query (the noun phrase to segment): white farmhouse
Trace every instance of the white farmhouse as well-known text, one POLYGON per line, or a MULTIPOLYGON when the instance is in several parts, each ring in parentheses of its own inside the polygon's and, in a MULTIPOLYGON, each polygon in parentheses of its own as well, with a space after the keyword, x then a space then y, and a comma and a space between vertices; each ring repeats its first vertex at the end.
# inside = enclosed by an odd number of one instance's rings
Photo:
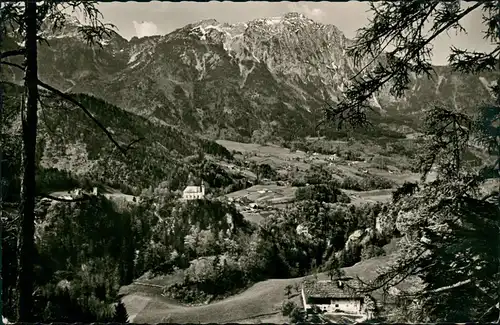
POLYGON ((189 185, 184 189, 182 197, 185 200, 192 200, 203 199, 205 196, 205 187, 203 183, 202 182, 201 186, 189 185))
POLYGON ((373 315, 373 309, 371 301, 366 301, 365 297, 356 293, 346 285, 344 280, 337 280, 333 281, 325 280, 323 281, 308 281, 303 283, 301 293, 304 310, 309 313, 313 311, 313 306, 317 306, 322 313, 329 314, 349 314, 357 316, 363 316, 370 319, 373 315))

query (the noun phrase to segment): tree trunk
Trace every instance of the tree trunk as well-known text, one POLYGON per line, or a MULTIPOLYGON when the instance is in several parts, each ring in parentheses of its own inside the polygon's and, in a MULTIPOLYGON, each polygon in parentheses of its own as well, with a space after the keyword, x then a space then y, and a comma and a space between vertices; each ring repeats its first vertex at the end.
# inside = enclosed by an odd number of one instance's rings
POLYGON ((37 127, 37 105, 38 93, 37 82, 38 78, 37 67, 37 6, 35 1, 31 0, 25 1, 26 47, 25 61, 26 65, 25 80, 25 86, 27 93, 27 98, 26 109, 22 111, 23 151, 23 175, 20 212, 21 216, 20 251, 20 268, 18 282, 18 291, 19 295, 18 310, 18 321, 27 322, 33 322, 33 284, 34 280, 33 261, 34 252, 35 190, 35 162, 37 127))

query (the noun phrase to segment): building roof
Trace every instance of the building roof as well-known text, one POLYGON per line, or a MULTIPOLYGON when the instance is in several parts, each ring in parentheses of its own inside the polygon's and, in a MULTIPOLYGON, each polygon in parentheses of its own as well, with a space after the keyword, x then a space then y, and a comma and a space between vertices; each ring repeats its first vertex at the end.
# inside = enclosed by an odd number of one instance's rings
POLYGON ((343 281, 344 284, 341 289, 338 284, 338 281, 332 281, 326 280, 324 281, 308 281, 303 283, 303 287, 306 297, 315 298, 343 298, 362 299, 363 296, 354 292, 353 288, 353 283, 348 284, 343 281))
POLYGON ((184 189, 183 193, 201 193, 202 191, 200 186, 188 186, 184 189))

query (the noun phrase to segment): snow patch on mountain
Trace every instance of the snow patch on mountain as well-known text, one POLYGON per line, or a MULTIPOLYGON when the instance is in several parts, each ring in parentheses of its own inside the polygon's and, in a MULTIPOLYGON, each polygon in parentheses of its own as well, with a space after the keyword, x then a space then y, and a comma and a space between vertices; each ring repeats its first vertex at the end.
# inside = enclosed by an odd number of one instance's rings
POLYGON ((440 75, 439 74, 437 84, 435 89, 435 93, 438 94, 439 94, 439 88, 443 80, 445 80, 445 77, 440 75))
POLYGON ((281 21, 282 23, 282 18, 280 17, 271 17, 273 18, 266 19, 266 24, 271 25, 275 25, 280 23, 281 21))
POLYGON ((70 38, 74 38, 81 37, 80 33, 77 31, 73 31, 71 32, 63 33, 59 33, 47 36, 46 38, 49 40, 52 39, 59 39, 70 38))
POLYGON ((206 40, 206 33, 205 29, 201 26, 197 26, 193 28, 192 28, 191 32, 188 34, 191 35, 199 37, 199 39, 203 41, 206 40))
POLYGON ((200 81, 207 75, 208 70, 214 69, 220 60, 220 57, 215 53, 209 52, 205 53, 200 56, 196 51, 193 50, 191 51, 194 57, 195 63, 194 67, 199 73, 197 80, 200 81))
POLYGON ((135 52, 133 53, 132 53, 128 62, 128 64, 130 64, 137 60, 138 56, 139 56, 140 52, 135 52))
POLYGON ((212 29, 217 31, 221 33, 227 34, 228 36, 232 36, 231 35, 228 30, 222 28, 221 25, 209 25, 205 27, 205 30, 210 30, 212 29))
POLYGON ((489 81, 485 78, 481 76, 480 75, 479 79, 481 83, 484 87, 490 94, 493 98, 495 98, 495 94, 493 93, 492 88, 493 87, 495 86, 497 82, 496 80, 492 82, 487 82, 489 81))
POLYGON ((141 61, 136 61, 136 62, 128 68, 133 69, 137 67, 141 64, 141 61))
POLYGON ((109 45, 110 41, 106 39, 103 39, 98 41, 101 46, 105 46, 109 45))
POLYGON ((238 64, 240 72, 240 77, 241 75, 242 79, 240 83, 240 89, 244 87, 245 84, 249 74, 254 70, 256 64, 252 63, 252 67, 249 69, 244 65, 240 62, 238 64))

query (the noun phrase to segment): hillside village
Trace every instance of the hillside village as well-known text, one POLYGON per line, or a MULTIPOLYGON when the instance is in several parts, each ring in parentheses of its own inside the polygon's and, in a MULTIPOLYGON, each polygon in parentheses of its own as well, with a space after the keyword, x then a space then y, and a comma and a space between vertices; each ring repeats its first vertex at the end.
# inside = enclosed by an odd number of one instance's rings
MULTIPOLYGON (((389 202, 395 189, 406 183, 419 181, 419 175, 411 172, 411 164, 401 164, 401 157, 392 156, 393 164, 377 165, 373 163, 373 153, 368 152, 366 157, 353 160, 342 158, 337 154, 323 154, 312 152, 292 151, 288 149, 274 146, 251 145, 228 141, 218 141, 242 160, 230 162, 217 161, 227 172, 247 175, 254 185, 238 191, 227 193, 221 196, 201 195, 203 188, 199 186, 192 187, 188 185, 184 190, 183 197, 193 189, 201 194, 194 199, 216 200, 232 204, 250 222, 259 224, 297 201, 297 190, 302 186, 311 186, 307 183, 302 185, 296 184, 297 173, 290 177, 289 171, 306 172, 318 164, 337 172, 340 177, 346 176, 364 178, 373 175, 387 180, 387 185, 383 182, 380 189, 360 190, 342 189, 352 204, 358 205, 384 203, 389 202), (277 173, 272 179, 260 178, 250 167, 252 162, 273 165, 277 173), (334 167, 330 162, 335 161, 334 167)), ((298 282, 300 299, 295 304, 303 309, 300 313, 314 318, 316 314, 326 321, 357 322, 373 317, 374 310, 379 308, 371 296, 357 297, 354 291, 347 294, 334 290, 322 298, 324 302, 314 302, 314 309, 303 288, 309 283, 336 287, 336 281, 322 275, 318 281, 308 277, 298 282)), ((369 241, 371 230, 382 234, 392 227, 382 219, 377 218, 373 230, 359 229, 351 233, 346 243, 346 247, 355 243, 363 243, 369 241)), ((163 280, 146 278, 138 281, 124 292, 129 292, 124 301, 132 301, 144 286, 152 285, 157 286, 163 280)), ((139 320, 154 320, 147 314, 160 312, 149 309, 139 310, 130 306, 132 314, 139 320)), ((259 321, 273 321, 281 319, 282 307, 280 303, 269 310, 270 314, 259 321)), ((181 321, 199 312, 195 304, 190 312, 180 318, 181 314, 174 313, 169 316, 173 321, 181 321)), ((296 230, 298 235, 309 236, 307 228, 299 225, 296 230)), ((366 277, 365 271, 349 274, 354 278, 359 276, 366 277)), ((395 298, 399 291, 393 287, 391 291, 395 298)), ((432 173, 427 181, 432 181, 435 177, 432 173)), ((202 319, 206 321, 214 320, 208 316, 202 319)), ((388 248, 388 255, 393 253, 392 249, 388 248)), ((363 260, 359 266, 363 270, 363 260)), ((229 318, 224 321, 236 321, 229 318)), ((219 302, 212 307, 215 309, 219 302)), ((228 307, 232 305, 228 300, 228 307)))
MULTIPOLYGON (((335 155, 322 155, 318 153, 308 153, 271 146, 250 145, 229 141, 219 141, 241 159, 232 162, 218 161, 220 165, 224 167, 227 172, 247 175, 254 184, 248 188, 215 197, 208 193, 203 195, 203 185, 198 186, 190 175, 188 185, 184 189, 181 196, 185 201, 196 200, 215 200, 231 204, 243 215, 245 219, 255 224, 259 224, 268 218, 296 202, 296 192, 301 187, 293 186, 295 178, 287 178, 288 171, 301 168, 304 173, 310 169, 312 165, 318 163, 328 167, 328 159, 336 159, 335 167, 339 170, 347 171, 355 177, 366 177, 371 174, 376 175, 383 175, 393 181, 392 185, 379 190, 364 191, 342 190, 350 197, 351 201, 359 204, 388 202, 391 198, 392 192, 397 186, 409 181, 418 179, 418 175, 406 170, 399 172, 392 172, 391 165, 384 169, 374 168, 373 164, 364 161, 354 161, 344 160, 335 155), (257 181, 257 175, 250 169, 250 162, 272 163, 277 172, 276 176, 271 179, 262 178, 257 181), (368 168, 370 173, 365 172, 368 168)), ((346 309, 331 307, 339 304, 335 300, 350 299, 332 292, 329 302, 319 306, 322 311, 326 310, 325 317, 343 317, 347 319, 362 319, 372 315, 360 310, 352 311, 347 302, 346 309)), ((161 280, 149 279, 144 278, 135 282, 135 286, 129 287, 126 292, 130 290, 135 293, 127 293, 125 301, 130 301, 145 287, 151 286, 161 288, 161 280)), ((362 242, 367 240, 367 234, 364 230, 354 232, 349 238, 348 242, 362 242)), ((308 300, 302 293, 298 305, 302 306, 304 314, 315 315, 314 311, 303 302, 308 300)), ((130 307, 134 314, 142 315, 137 318, 141 320, 151 311, 135 311, 135 307, 130 307)), ((307 234, 307 228, 297 226, 297 234, 307 234)), ((381 221, 376 219, 377 228, 380 232, 388 225, 381 226, 381 221)), ((281 306, 271 314, 278 316, 281 312, 281 306)), ((362 297, 353 299, 362 302, 369 298, 362 297)), ((331 280, 323 280, 317 283, 325 283, 331 280)), ((304 186, 311 185, 305 182, 304 186)), ((358 276, 363 274, 354 274, 358 276)))
MULTIPOLYGON (((391 177, 392 182, 385 189, 366 191, 342 190, 352 201, 362 205, 368 202, 386 202, 390 199, 393 189, 407 181, 417 177, 407 170, 402 172, 392 172, 391 166, 387 166, 383 169, 376 168, 368 162, 369 158, 365 158, 352 161, 342 158, 337 154, 306 153, 299 150, 294 151, 274 146, 249 145, 230 141, 219 141, 223 145, 234 154, 235 160, 227 161, 218 159, 208 155, 204 158, 219 164, 228 173, 245 175, 251 183, 251 187, 217 196, 211 187, 207 189, 204 181, 200 181, 190 173, 185 187, 179 189, 176 195, 179 201, 185 204, 199 200, 206 201, 218 201, 234 206, 239 213, 248 221, 257 225, 263 222, 268 218, 286 209, 297 201, 297 190, 304 186, 309 187, 310 183, 296 184, 297 180, 301 177, 299 173, 306 173, 316 166, 322 166, 339 172, 339 177, 347 174, 361 179, 370 175, 382 175, 387 178, 391 177), (268 169, 275 172, 260 178, 254 166, 259 166, 259 163, 273 166, 268 169), (331 161, 336 162, 333 167, 331 161)), ((64 199, 79 198, 85 195, 95 196, 102 195, 116 202, 128 202, 135 205, 140 205, 144 198, 124 194, 110 188, 100 189, 94 186, 90 192, 78 188, 66 193, 55 192, 51 194, 64 199)), ((317 304, 320 309, 327 312, 324 317, 362 317, 367 317, 364 309, 353 312, 348 302, 345 310, 331 306, 340 305, 334 302, 347 297, 332 294, 326 304, 317 304)), ((135 307, 127 302, 134 297, 142 297, 142 288, 155 285, 149 283, 161 283, 154 279, 134 281, 136 288, 123 297, 129 314, 133 315, 135 307)), ((304 315, 315 314, 308 304, 303 302, 308 299, 303 292, 306 282, 302 283, 301 304, 304 315)), ((348 241, 360 242, 366 235, 364 231, 357 231, 351 235, 348 241)), ((299 225, 296 234, 309 236, 307 228, 299 225)), ((352 298, 362 303, 366 298, 352 298)), ((281 314, 281 307, 274 312, 281 314)), ((134 321, 134 317, 130 317, 130 321, 134 321)), ((380 219, 375 222, 380 225, 380 219)), ((157 288, 165 288, 161 285, 157 288)))
MULTIPOLYGON (((372 204, 384 204, 393 199, 393 192, 401 185, 419 181, 419 174, 411 172, 411 163, 403 156, 382 156, 383 152, 374 150, 377 146, 365 146, 355 160, 342 153, 348 147, 348 143, 334 143, 334 150, 338 153, 328 154, 289 149, 273 145, 253 145, 224 140, 217 142, 231 152, 234 158, 228 160, 205 154, 204 159, 219 166, 229 175, 241 175, 249 182, 248 187, 240 190, 230 191, 212 188, 200 177, 194 177, 192 172, 188 175, 185 186, 174 192, 167 191, 182 204, 199 204, 195 202, 220 202, 234 207, 243 217, 247 221, 254 225, 260 225, 289 209, 302 200, 299 193, 303 188, 311 188, 319 183, 314 178, 315 173, 328 173, 333 182, 350 178, 354 180, 354 185, 339 183, 340 189, 349 204, 361 207, 372 204), (373 176, 379 182, 364 188, 356 183, 373 176), (265 166, 263 175, 259 175, 261 165, 265 166)), ((269 315, 260 321, 276 320, 285 321, 291 317, 306 317, 325 321, 358 322, 374 317, 374 312, 381 308, 380 302, 371 296, 356 296, 356 292, 351 290, 345 293, 346 286, 342 287, 342 280, 336 280, 324 274, 317 278, 306 277, 296 283, 296 298, 287 299, 287 296, 294 296, 292 286, 280 287, 282 298, 268 311, 269 315), (325 287, 322 294, 313 294, 311 286, 325 287), (285 311, 289 308, 293 311, 285 311)), ((158 276, 146 274, 120 290, 129 315, 129 321, 156 321, 165 319, 161 310, 151 309, 150 304, 157 299, 165 299, 164 289, 169 292, 168 278, 177 276, 158 276), (144 307, 138 307, 137 299, 145 301, 144 307)), ((101 189, 94 187, 88 191, 78 188, 66 193, 54 192, 53 195, 63 199, 78 198, 84 196, 103 196, 115 202, 122 202, 138 206, 145 204, 146 197, 142 195, 128 195, 108 187, 101 189)), ((366 246, 374 237, 374 233, 383 234, 391 231, 391 225, 386 223, 385 219, 376 217, 372 229, 357 229, 350 233, 345 243, 345 249, 352 249, 358 245, 366 246)), ((185 315, 168 313, 173 320, 181 321, 194 314, 201 305, 197 302, 191 304, 185 315)), ((296 235, 312 238, 307 226, 299 224, 296 228, 296 235)), ((351 279, 367 276, 364 271, 350 274, 350 283, 357 283, 351 279)), ((227 221, 234 230, 233 217, 226 214, 227 221)), ((158 215, 159 220, 167 224, 169 219, 162 218, 158 215)), ((386 254, 393 254, 393 249, 389 249, 382 257, 386 254)), ((363 263, 368 263, 362 260, 358 263, 363 270, 363 263)), ((154 203, 158 209, 162 203, 154 203)), ((224 303, 224 299, 212 306, 224 303)), ((202 318, 209 322, 213 318, 202 318)), ((390 305, 385 301, 384 308, 390 305)), ((434 175, 427 179, 432 180, 434 175)))

